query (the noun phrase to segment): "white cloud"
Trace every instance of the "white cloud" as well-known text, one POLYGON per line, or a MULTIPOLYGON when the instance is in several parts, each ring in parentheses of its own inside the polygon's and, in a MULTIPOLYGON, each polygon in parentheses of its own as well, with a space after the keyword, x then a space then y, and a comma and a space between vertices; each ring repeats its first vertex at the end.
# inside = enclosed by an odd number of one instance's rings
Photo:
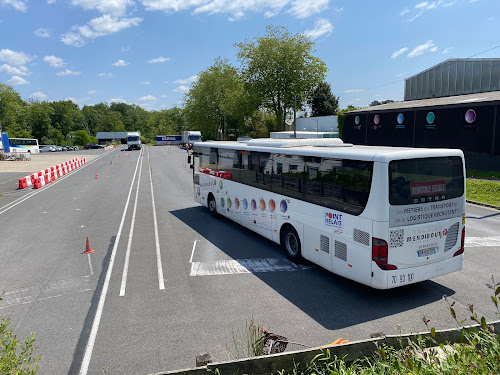
POLYGON ((148 95, 140 97, 137 100, 141 102, 150 102, 158 100, 155 96, 151 95, 148 95))
POLYGON ((450 53, 453 48, 454 47, 448 47, 443 50, 442 54, 446 54, 450 53))
POLYGON ((407 51, 409 49, 406 47, 404 47, 394 52, 391 56, 392 59, 395 59, 396 58, 407 51))
POLYGON ((27 9, 26 0, 0 0, 0 4, 6 6, 11 6, 15 9, 22 12, 26 12, 27 9))
POLYGON ((437 47, 434 44, 432 40, 430 40, 425 43, 421 45, 417 45, 408 55, 408 57, 415 57, 421 55, 427 51, 430 50, 434 50, 434 47, 437 51, 437 47))
POLYGON ((30 95, 30 98, 41 101, 44 101, 47 97, 47 95, 45 93, 41 92, 35 92, 30 95))
POLYGON ((412 22, 418 18, 422 15, 423 15, 424 12, 422 11, 420 12, 411 18, 407 20, 409 21, 407 22, 412 22))
MULTIPOLYGON (((176 84, 183 85, 190 84, 198 80, 198 75, 194 75, 186 79, 180 79, 173 82, 176 84)), ((168 83, 167 81, 166 83, 168 83)))
POLYGON ((95 90, 89 90, 88 93, 89 94, 91 95, 96 94, 97 91, 95 90))
POLYGON ((167 98, 169 96, 166 95, 162 95, 159 97, 163 98, 167 98))
POLYGON ((179 92, 181 93, 188 92, 190 88, 188 87, 190 86, 182 85, 178 87, 173 90, 173 92, 179 92))
POLYGON ((415 9, 425 8, 427 7, 429 3, 427 2, 423 2, 421 3, 420 3, 416 5, 415 4, 415 9))
POLYGON ((123 97, 120 97, 116 98, 112 98, 107 101, 114 103, 112 102, 123 103, 127 103, 127 102, 123 97))
POLYGON ((436 52, 438 49, 438 47, 434 47, 429 50, 432 52, 436 52))
POLYGON ((357 93, 364 92, 364 89, 349 89, 351 90, 346 90, 345 89, 344 94, 348 94, 357 93))
POLYGON ((119 67, 123 67, 129 65, 129 63, 124 61, 125 60, 120 59, 111 65, 114 65, 112 66, 119 67))
POLYGON ((13 51, 9 49, 3 49, 1 50, 0 51, 0 61, 6 62, 7 64, 19 67, 24 65, 33 59, 28 55, 23 52, 19 52, 13 51))
POLYGON ((47 0, 48 5, 49 4, 53 4, 56 3, 56 0, 47 0))
POLYGON ((60 38, 66 45, 80 47, 85 44, 85 39, 96 39, 96 38, 118 32, 124 29, 139 25, 143 18, 124 18, 120 19, 106 14, 101 17, 92 19, 87 25, 81 26, 73 26, 72 31, 65 34, 60 38))
POLYGON ((10 75, 27 75, 29 74, 28 69, 24 66, 15 67, 7 64, 4 64, 0 66, 0 72, 3 72, 10 75))
POLYGON ((131 50, 131 47, 129 46, 125 47, 121 47, 121 52, 127 52, 131 50))
POLYGON ((50 37, 50 34, 48 30, 44 28, 38 28, 34 33, 37 37, 42 38, 46 38, 50 37))
POLYGON ((316 39, 321 36, 331 34, 334 28, 331 23, 327 20, 322 18, 319 18, 315 23, 314 29, 310 30, 307 30, 303 33, 307 36, 313 39, 316 39))
POLYGON ((72 4, 76 6, 80 6, 86 10, 95 9, 99 11, 104 14, 109 14, 117 16, 120 16, 126 13, 127 7, 132 5, 135 3, 131 0, 72 0, 72 4))
POLYGON ((297 18, 306 18, 314 14, 319 13, 327 8, 329 0, 293 0, 289 12, 291 14, 297 18))
POLYGON ((163 57, 157 57, 159 58, 155 58, 147 61, 149 63, 160 63, 167 62, 171 59, 163 57))
POLYGON ((66 70, 59 72, 55 74, 59 76, 79 75, 82 73, 77 71, 72 71, 68 69, 64 69, 66 70))
POLYGON ((65 66, 66 64, 63 59, 60 58, 53 55, 49 56, 45 56, 43 60, 51 66, 56 68, 60 68, 65 66))
POLYGON ((113 74, 111 73, 106 73, 102 72, 97 75, 100 77, 112 78, 113 76, 113 74))
POLYGON ((152 83, 148 81, 143 81, 139 83, 142 85, 149 85, 152 83))
POLYGON ((7 82, 7 83, 14 86, 16 85, 20 85, 29 84, 29 82, 23 78, 19 76, 15 75, 14 74, 7 82))
POLYGON ((409 13, 409 12, 408 8, 406 8, 399 14, 402 16, 408 13, 409 13))

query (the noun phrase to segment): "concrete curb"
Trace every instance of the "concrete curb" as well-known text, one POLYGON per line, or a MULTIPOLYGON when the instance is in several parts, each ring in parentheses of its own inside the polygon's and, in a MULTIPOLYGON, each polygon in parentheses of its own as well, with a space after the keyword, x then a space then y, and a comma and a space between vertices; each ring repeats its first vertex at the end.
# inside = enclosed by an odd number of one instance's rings
MULTIPOLYGON (((458 343, 462 342, 462 329, 454 329, 437 331, 434 338, 435 342, 430 339, 430 333, 426 332, 414 334, 402 335, 389 335, 371 339, 352 342, 345 344, 338 345, 321 348, 316 348, 252 358, 247 358, 234 361, 211 363, 206 366, 190 369, 163 372, 149 375, 200 375, 210 373, 214 374, 217 369, 220 374, 255 374, 255 375, 276 373, 282 370, 293 370, 296 364, 299 368, 305 368, 314 357, 329 350, 332 356, 336 356, 339 358, 345 358, 346 362, 373 356, 381 345, 391 346, 395 348, 405 347, 409 341, 415 342, 420 338, 424 338, 426 343, 430 347, 439 344, 458 343)), ((498 333, 500 330, 500 320, 487 324, 494 327, 494 332, 498 333)), ((479 325, 475 325, 462 328, 467 330, 479 327, 479 325)))
POLYGON ((473 204, 485 207, 492 208, 498 210, 500 210, 500 206, 491 205, 491 204, 484 203, 468 200, 465 201, 468 203, 473 204))

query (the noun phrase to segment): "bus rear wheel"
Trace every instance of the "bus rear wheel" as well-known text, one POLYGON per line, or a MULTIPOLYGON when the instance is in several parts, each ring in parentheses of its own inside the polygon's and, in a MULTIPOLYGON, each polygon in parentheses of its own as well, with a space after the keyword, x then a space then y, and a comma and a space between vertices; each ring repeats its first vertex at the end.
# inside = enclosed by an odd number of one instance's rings
POLYGON ((300 239, 297 232, 291 225, 287 225, 287 226, 283 228, 281 236, 281 245, 284 252, 287 258, 293 262, 298 263, 302 261, 301 246, 300 239))
POLYGON ((213 195, 211 193, 208 198, 208 208, 212 217, 216 217, 218 216, 216 204, 216 201, 213 195))

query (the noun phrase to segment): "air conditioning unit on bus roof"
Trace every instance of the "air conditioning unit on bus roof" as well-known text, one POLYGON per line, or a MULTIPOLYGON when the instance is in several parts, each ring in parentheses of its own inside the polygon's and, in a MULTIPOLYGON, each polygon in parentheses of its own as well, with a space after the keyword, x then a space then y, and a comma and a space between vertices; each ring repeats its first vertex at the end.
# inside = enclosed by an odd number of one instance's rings
POLYGON ((261 139, 253 139, 246 142, 249 146, 268 147, 284 148, 297 147, 309 146, 332 147, 339 147, 352 146, 352 144, 344 144, 342 140, 338 138, 314 138, 290 139, 268 138, 261 139))

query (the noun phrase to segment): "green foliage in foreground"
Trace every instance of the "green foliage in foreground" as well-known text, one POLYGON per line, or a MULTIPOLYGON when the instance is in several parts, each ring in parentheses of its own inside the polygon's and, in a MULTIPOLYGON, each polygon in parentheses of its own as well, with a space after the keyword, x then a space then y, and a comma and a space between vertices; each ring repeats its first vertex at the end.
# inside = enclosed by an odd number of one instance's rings
POLYGON ((35 374, 39 367, 39 362, 42 357, 34 358, 33 353, 36 348, 35 341, 35 337, 33 333, 28 336, 22 344, 13 333, 13 329, 9 329, 10 321, 6 319, 2 319, 0 323, 0 375, 7 375, 35 374))
POLYGON ((500 181, 489 181, 468 179, 466 181, 466 196, 467 200, 494 205, 500 207, 500 181))
POLYGON ((467 178, 480 179, 496 180, 500 180, 500 172, 490 171, 485 171, 467 168, 466 172, 467 178))

